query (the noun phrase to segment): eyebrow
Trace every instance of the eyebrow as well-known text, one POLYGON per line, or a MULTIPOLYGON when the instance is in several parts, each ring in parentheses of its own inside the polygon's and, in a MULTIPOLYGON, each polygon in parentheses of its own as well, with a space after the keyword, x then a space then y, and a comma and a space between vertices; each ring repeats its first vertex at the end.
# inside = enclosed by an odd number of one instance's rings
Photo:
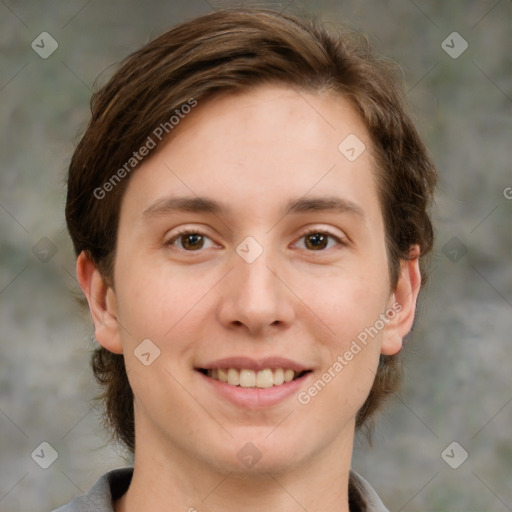
MULTIPOLYGON (((192 197, 187 197, 170 197, 161 199, 157 201, 144 210, 142 217, 147 218, 166 215, 178 212, 191 213, 210 213, 216 215, 229 215, 231 208, 224 203, 205 197, 198 196, 192 197)), ((326 212, 349 213, 353 214, 361 218, 365 217, 363 209, 355 203, 347 199, 334 196, 322 197, 302 198, 291 200, 287 203, 284 209, 284 215, 291 214, 301 214, 315 212, 326 212)))
POLYGON ((285 209, 287 213, 309 213, 317 211, 328 212, 330 211, 340 213, 351 213, 364 219, 364 212, 362 208, 351 200, 334 196, 330 196, 328 197, 313 197, 309 199, 301 198, 290 201, 285 209))
POLYGON ((211 213, 216 215, 224 213, 228 214, 230 209, 226 205, 211 199, 204 197, 197 196, 195 197, 171 197, 160 199, 148 207, 142 214, 143 218, 149 217, 160 216, 178 212, 199 213, 211 213))

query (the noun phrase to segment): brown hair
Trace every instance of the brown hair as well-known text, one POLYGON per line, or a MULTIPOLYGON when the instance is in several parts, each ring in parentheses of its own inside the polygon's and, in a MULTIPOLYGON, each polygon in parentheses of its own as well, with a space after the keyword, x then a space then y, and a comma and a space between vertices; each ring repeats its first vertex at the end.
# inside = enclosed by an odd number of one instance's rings
MULTIPOLYGON (((245 90, 262 83, 281 83, 303 91, 328 91, 343 95, 356 107, 371 137, 377 168, 376 176, 385 225, 391 285, 396 287, 401 261, 408 259, 411 246, 419 243, 422 260, 433 246, 433 231, 428 212, 436 179, 436 171, 415 128, 404 110, 402 88, 393 65, 371 53, 367 41, 346 29, 331 33, 315 21, 263 9, 236 8, 219 11, 191 20, 173 28, 128 57, 107 84, 94 94, 91 101, 92 118, 72 158, 69 169, 66 220, 76 253, 86 252, 111 286, 121 199, 132 170, 138 166, 132 159, 135 151, 145 145, 157 126, 167 126, 172 137, 169 118, 192 100, 198 102, 219 92, 245 90)), ((105 417, 115 434, 133 452, 135 443, 134 432, 133 394, 127 379, 123 356, 114 354, 101 347, 92 354, 92 365, 97 381, 104 386, 105 417)), ((381 356, 372 390, 357 417, 357 428, 366 423, 384 399, 398 388, 401 378, 399 356, 381 356)), ((167 138, 163 137, 156 145, 163 144, 167 138)))

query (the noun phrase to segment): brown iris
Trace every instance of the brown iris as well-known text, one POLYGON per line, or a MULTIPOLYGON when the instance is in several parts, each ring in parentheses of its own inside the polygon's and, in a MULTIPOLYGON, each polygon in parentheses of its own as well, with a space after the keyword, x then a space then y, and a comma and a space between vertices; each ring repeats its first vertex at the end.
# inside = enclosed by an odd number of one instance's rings
POLYGON ((305 237, 305 244, 308 249, 318 250, 319 249, 323 249, 327 246, 328 240, 328 235, 321 233, 313 233, 305 237))
POLYGON ((181 236, 182 245, 185 249, 190 250, 194 250, 201 249, 204 244, 204 236, 196 233, 186 234, 181 236))

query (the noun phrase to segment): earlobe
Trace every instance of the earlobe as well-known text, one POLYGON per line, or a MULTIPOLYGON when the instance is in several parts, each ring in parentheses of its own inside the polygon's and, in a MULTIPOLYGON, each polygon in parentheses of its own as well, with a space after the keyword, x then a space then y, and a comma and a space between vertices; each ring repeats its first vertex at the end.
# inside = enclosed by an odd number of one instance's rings
POLYGON ((393 355, 401 351, 403 339, 411 330, 414 320, 417 300, 421 284, 421 274, 419 266, 419 260, 420 250, 418 245, 414 245, 410 251, 410 259, 401 261, 401 270, 397 285, 394 292, 391 296, 389 305, 390 311, 394 310, 396 313, 386 327, 381 348, 381 353, 385 355, 393 355))
POLYGON ((84 251, 78 256, 76 267, 78 281, 83 292, 87 299, 94 325, 96 339, 102 346, 111 352, 118 354, 122 354, 122 342, 121 344, 119 325, 117 319, 117 308, 114 290, 106 283, 103 277, 89 256, 84 251))

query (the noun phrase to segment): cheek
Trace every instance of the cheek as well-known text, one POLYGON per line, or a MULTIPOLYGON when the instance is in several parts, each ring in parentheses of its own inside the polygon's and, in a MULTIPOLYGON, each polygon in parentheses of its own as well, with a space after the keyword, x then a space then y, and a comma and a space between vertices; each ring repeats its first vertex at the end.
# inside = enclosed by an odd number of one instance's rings
MULTIPOLYGON (((305 301, 321 320, 317 325, 316 331, 310 330, 317 352, 321 355, 322 367, 315 381, 300 398, 304 404, 309 402, 320 416, 324 414, 340 416, 335 423, 346 421, 346 412, 355 415, 366 399, 374 381, 380 354, 380 348, 384 325, 380 319, 384 312, 389 295, 388 282, 378 271, 370 272, 358 272, 354 269, 350 276, 341 275, 328 281, 316 281, 316 286, 301 289, 305 301)), ((308 323, 305 329, 312 329, 314 324, 308 323)), ((373 268, 379 270, 379 266, 376 262, 373 268)))
POLYGON ((387 287, 387 279, 383 279, 382 275, 377 272, 360 272, 352 268, 350 272, 341 272, 337 275, 309 281, 308 286, 302 285, 297 291, 304 303, 315 315, 320 321, 319 323, 325 327, 324 331, 329 334, 327 343, 337 350, 341 350, 367 328, 374 325, 384 311, 389 295, 389 291, 387 287))
POLYGON ((119 265, 119 284, 116 291, 118 298, 118 318, 123 328, 123 337, 131 343, 137 343, 146 338, 154 340, 162 350, 171 347, 178 350, 181 340, 185 341, 182 331, 186 325, 189 335, 194 335, 194 325, 201 326, 202 322, 198 315, 204 315, 204 307, 209 301, 209 292, 217 286, 218 276, 207 269, 191 272, 186 269, 170 265, 165 261, 137 265, 135 257, 128 266, 119 265))

